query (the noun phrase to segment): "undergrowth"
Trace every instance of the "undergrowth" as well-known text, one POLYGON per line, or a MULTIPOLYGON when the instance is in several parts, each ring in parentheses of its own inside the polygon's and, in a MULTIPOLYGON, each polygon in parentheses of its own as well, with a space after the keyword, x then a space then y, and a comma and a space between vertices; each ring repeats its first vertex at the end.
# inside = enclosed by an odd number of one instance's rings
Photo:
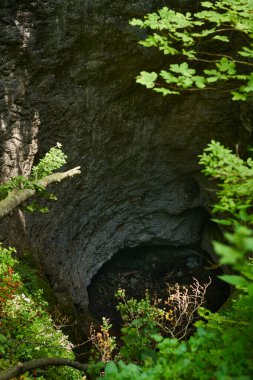
MULTIPOLYGON (((215 314, 203 307, 202 302, 196 304, 194 323, 196 330, 192 335, 186 334, 173 334, 173 325, 177 319, 173 300, 177 293, 176 289, 169 290, 171 295, 168 299, 168 309, 159 309, 156 305, 152 305, 148 296, 139 302, 133 299, 126 300, 124 291, 120 290, 117 295, 120 301, 118 309, 121 313, 123 322, 120 349, 115 350, 115 341, 109 332, 111 326, 106 319, 106 339, 108 344, 103 347, 109 351, 105 361, 100 353, 100 362, 92 362, 89 371, 91 378, 98 378, 102 376, 105 380, 230 380, 249 380, 253 378, 253 264, 252 260, 253 244, 253 226, 252 203, 253 189, 252 185, 253 167, 251 159, 244 161, 236 156, 233 152, 212 140, 201 157, 200 163, 205 166, 203 171, 205 175, 211 176, 219 180, 219 188, 217 192, 217 201, 212 212, 219 213, 219 217, 216 221, 226 227, 224 242, 214 242, 214 248, 219 258, 219 265, 229 266, 231 274, 219 276, 226 282, 235 287, 228 304, 215 314), (160 327, 160 322, 165 320, 165 329, 160 327)), ((183 329, 187 328, 188 313, 182 324, 183 329)))
MULTIPOLYGON (((20 361, 22 362, 43 357, 57 357, 74 359, 74 355, 72 350, 73 346, 61 330, 57 329, 48 311, 48 304, 44 299, 42 290, 39 289, 37 277, 32 269, 13 258, 14 249, 0 247, 0 298, 1 302, 0 309, 0 371, 10 367, 20 361)), ((37 370, 35 375, 27 373, 22 378, 22 380, 28 380, 36 378, 40 380, 45 379, 56 380, 60 379, 67 380, 71 379, 78 380, 82 378, 81 373, 78 371, 68 367, 56 368, 58 367, 49 367, 46 372, 41 370, 37 370)))

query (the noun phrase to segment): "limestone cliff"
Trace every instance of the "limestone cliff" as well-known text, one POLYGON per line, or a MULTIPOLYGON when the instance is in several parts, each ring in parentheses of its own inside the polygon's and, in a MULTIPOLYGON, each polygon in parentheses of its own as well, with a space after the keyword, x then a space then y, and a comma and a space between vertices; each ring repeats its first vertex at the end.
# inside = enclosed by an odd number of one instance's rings
MULTIPOLYGON (((28 174, 37 151, 39 157, 57 142, 61 142, 69 158, 69 166, 82 165, 82 175, 57 187, 58 201, 52 206, 49 215, 19 215, 6 219, 2 225, 0 239, 29 250, 36 256, 49 276, 58 295, 69 293, 73 302, 83 308, 88 304, 87 286, 98 269, 120 249, 142 245, 167 245, 172 247, 203 246, 203 233, 206 229, 208 218, 207 205, 210 199, 205 179, 200 175, 197 156, 212 138, 230 145, 247 142, 247 134, 243 133, 239 107, 225 96, 210 93, 170 98, 164 98, 143 88, 135 83, 135 78, 141 68, 157 68, 164 63, 164 58, 140 46, 136 43, 141 36, 139 31, 129 25, 128 20, 142 15, 164 5, 167 1, 128 0, 44 0, 2 0, 0 8, 0 67, 1 73, 0 88, 1 96, 0 103, 1 125, 0 129, 1 171, 3 180, 18 173, 28 174)), ((192 2, 180 1, 179 6, 186 6, 192 2)))

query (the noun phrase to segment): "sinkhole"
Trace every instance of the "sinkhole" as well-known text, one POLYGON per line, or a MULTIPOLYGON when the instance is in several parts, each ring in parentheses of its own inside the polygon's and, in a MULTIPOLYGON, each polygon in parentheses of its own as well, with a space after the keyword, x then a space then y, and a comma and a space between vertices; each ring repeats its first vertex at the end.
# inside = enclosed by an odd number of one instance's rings
POLYGON ((133 297, 139 300, 145 295, 146 289, 148 289, 150 296, 165 299, 167 286, 177 284, 186 286, 193 283, 193 278, 197 279, 200 284, 208 283, 211 277, 211 283, 207 290, 205 307, 214 312, 218 310, 228 298, 230 293, 230 287, 217 277, 223 273, 223 270, 214 264, 208 254, 195 247, 181 247, 181 248, 166 246, 139 246, 134 248, 126 248, 119 251, 107 262, 102 267, 92 279, 88 288, 89 302, 89 312, 96 322, 100 322, 103 316, 109 318, 115 327, 120 327, 120 317, 116 310, 116 301, 114 295, 119 288, 125 289, 128 298, 133 297))

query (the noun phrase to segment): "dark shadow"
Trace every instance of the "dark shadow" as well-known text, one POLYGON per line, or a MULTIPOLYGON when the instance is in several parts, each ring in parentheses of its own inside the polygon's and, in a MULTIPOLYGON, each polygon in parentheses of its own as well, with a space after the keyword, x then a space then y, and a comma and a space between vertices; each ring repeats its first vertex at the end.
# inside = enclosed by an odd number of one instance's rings
POLYGON ((151 297, 166 299, 166 290, 168 286, 172 286, 176 283, 183 285, 189 285, 193 283, 193 278, 196 278, 200 284, 209 283, 209 276, 212 281, 208 289, 206 297, 206 307, 215 313, 224 303, 228 299, 230 292, 229 286, 217 277, 223 273, 221 267, 215 267, 211 261, 210 257, 196 248, 190 247, 150 246, 141 246, 134 248, 128 248, 120 251, 98 271, 98 273, 94 276, 88 289, 89 297, 89 308, 90 312, 95 319, 100 320, 104 316, 110 318, 114 325, 120 324, 120 318, 116 311, 116 301, 114 296, 116 291, 120 288, 125 289, 128 298, 133 297, 139 300, 144 296, 147 288, 151 297))

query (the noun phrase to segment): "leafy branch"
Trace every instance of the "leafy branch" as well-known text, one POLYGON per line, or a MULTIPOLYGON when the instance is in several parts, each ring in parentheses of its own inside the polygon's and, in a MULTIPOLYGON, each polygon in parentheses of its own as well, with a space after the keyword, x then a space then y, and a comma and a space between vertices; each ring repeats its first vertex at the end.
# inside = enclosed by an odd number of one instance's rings
MULTIPOLYGON (((56 170, 62 167, 66 162, 67 156, 62 151, 59 142, 55 147, 51 148, 49 152, 39 161, 38 165, 33 167, 32 174, 29 178, 22 176, 13 177, 6 183, 0 185, 0 219, 1 219, 13 211, 17 207, 34 196, 38 193, 50 199, 54 200, 57 198, 53 195, 45 192, 47 186, 53 183, 61 181, 72 177, 81 173, 79 166, 65 172, 53 173, 56 170)), ((33 211, 37 209, 40 210, 35 203, 28 207, 33 211)), ((44 208, 41 212, 45 212, 44 208)))
POLYGON ((252 15, 253 4, 252 0, 222 0, 213 2, 205 1, 201 3, 203 10, 192 14, 188 12, 184 14, 164 7, 156 12, 146 15, 143 20, 135 19, 130 20, 131 25, 146 29, 150 34, 138 43, 146 47, 157 47, 165 56, 174 56, 179 63, 170 64, 158 73, 153 71, 151 72, 141 71, 136 81, 146 87, 164 95, 180 94, 185 91, 208 90, 210 84, 215 84, 215 88, 226 83, 233 85, 230 91, 234 100, 246 100, 253 91, 253 72, 251 71, 253 54, 253 19, 252 15), (236 46, 239 39, 244 46, 237 49, 236 46), (206 59, 206 56, 212 56, 214 59, 206 59), (224 51, 233 52, 227 55, 224 51), (207 49, 203 49, 205 45, 207 49))

